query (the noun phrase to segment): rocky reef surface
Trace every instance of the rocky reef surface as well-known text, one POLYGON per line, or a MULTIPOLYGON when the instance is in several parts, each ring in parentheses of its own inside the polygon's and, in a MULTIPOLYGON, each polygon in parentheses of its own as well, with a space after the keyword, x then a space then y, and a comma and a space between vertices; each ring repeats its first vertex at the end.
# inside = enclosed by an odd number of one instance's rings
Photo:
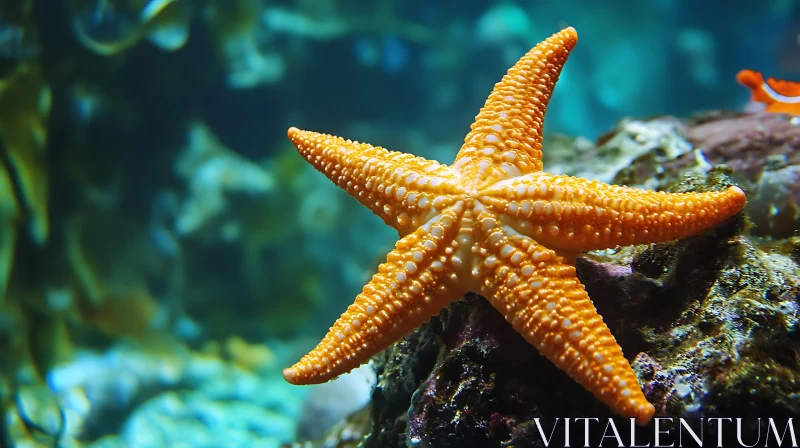
MULTIPOLYGON (((567 162, 547 169, 624 184, 676 191, 707 191, 734 180, 748 193, 749 205, 745 212, 712 231, 686 240, 587 253, 577 260, 578 273, 595 305, 633 365, 647 398, 656 406, 656 417, 684 418, 696 425, 715 417, 742 417, 742 440, 760 438, 757 417, 773 417, 777 422, 800 413, 800 387, 796 381, 800 370, 800 238, 790 236, 798 230, 796 170, 800 161, 800 123, 791 117, 771 114, 713 114, 686 120, 664 117, 641 121, 627 120, 594 144, 583 139, 559 137, 549 141, 543 152, 555 161, 568 152, 567 162)), ((456 447, 545 446, 535 419, 545 428, 553 428, 557 417, 614 418, 620 431, 627 431, 628 421, 611 415, 600 403, 538 353, 480 296, 469 294, 373 360, 378 377, 370 405, 344 422, 315 446, 334 447, 456 447)), ((705 426, 705 439, 717 440, 716 426, 705 426)), ((638 435, 644 443, 652 436, 652 423, 638 435)), ((662 428, 675 429, 676 422, 661 422, 662 428)), ((735 433, 722 431, 722 437, 735 437, 735 433)))

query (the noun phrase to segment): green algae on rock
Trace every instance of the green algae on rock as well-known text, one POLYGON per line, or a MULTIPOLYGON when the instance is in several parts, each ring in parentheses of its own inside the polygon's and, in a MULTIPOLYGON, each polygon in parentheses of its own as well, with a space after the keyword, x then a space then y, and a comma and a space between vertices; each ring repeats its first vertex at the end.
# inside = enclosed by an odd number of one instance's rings
POLYGON ((649 300, 659 302, 666 319, 649 321, 653 328, 646 335, 653 348, 642 354, 632 363, 643 375, 643 389, 662 415, 696 418, 733 415, 754 421, 743 429, 753 435, 755 418, 764 415, 776 418, 793 416, 800 412, 800 398, 797 384, 800 354, 800 340, 797 327, 800 320, 800 267, 791 255, 768 241, 739 235, 730 239, 728 248, 710 241, 682 244, 672 252, 680 254, 676 257, 664 256, 665 248, 653 247, 642 253, 639 259, 650 258, 644 271, 663 287, 662 291, 649 300), (708 259, 725 260, 712 267, 707 266, 708 259), (724 257, 709 257, 710 253, 728 254, 724 257), (654 275, 659 270, 667 275, 654 275), (676 271, 687 275, 673 275, 676 271))

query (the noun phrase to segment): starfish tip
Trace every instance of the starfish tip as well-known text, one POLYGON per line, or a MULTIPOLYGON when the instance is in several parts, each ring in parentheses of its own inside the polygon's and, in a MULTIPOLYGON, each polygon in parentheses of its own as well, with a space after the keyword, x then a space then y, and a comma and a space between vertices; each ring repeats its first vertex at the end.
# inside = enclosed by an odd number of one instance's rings
POLYGON ((285 380, 286 381, 291 384, 295 385, 299 385, 300 383, 298 380, 297 373, 296 369, 292 368, 285 368, 287 369, 283 369, 282 373, 285 380))
POLYGON ((744 208, 747 200, 747 196, 745 192, 739 187, 734 185, 728 188, 728 192, 732 198, 733 208, 738 211, 744 208))
POLYGON ((559 31, 554 37, 557 36, 563 41, 563 45, 569 50, 572 50, 576 44, 578 39, 578 35, 576 29, 570 26, 559 31))
POLYGON ((655 407, 650 403, 648 403, 639 407, 639 412, 636 418, 636 423, 641 426, 646 426, 652 419, 654 415, 655 411, 655 407))
POLYGON ((737 196, 747 197, 743 190, 739 187, 734 185, 729 187, 729 191, 737 196))

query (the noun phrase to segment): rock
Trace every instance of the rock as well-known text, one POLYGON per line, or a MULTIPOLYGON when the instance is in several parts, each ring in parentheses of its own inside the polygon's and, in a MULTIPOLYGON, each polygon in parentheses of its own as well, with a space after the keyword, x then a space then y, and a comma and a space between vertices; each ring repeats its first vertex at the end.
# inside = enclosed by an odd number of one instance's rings
MULTIPOLYGON (((650 301, 666 302, 662 309, 663 318, 651 320, 653 327, 647 338, 653 348, 634 359, 633 366, 640 372, 644 391, 657 410, 657 414, 691 418, 726 416, 742 417, 746 423, 742 430, 746 441, 757 433, 756 418, 766 416, 780 420, 796 415, 800 410, 797 386, 800 346, 797 328, 800 311, 800 268, 790 255, 772 246, 741 236, 731 239, 728 249, 707 239, 706 244, 674 243, 680 256, 675 257, 653 254, 666 248, 657 246, 642 253, 641 258, 651 257, 651 266, 663 273, 655 279, 664 286, 650 301), (708 257, 710 252, 721 256, 708 257)), ((656 272, 646 268, 651 276, 656 272)))
MULTIPOLYGON (((656 404, 657 416, 694 418, 724 416, 754 417, 744 428, 746 440, 755 439, 755 416, 789 417, 800 411, 796 382, 800 349, 797 334, 800 269, 789 255, 777 253, 734 232, 743 226, 734 222, 717 232, 674 243, 667 243, 606 257, 595 254, 578 262, 579 273, 603 318, 632 361, 648 400, 656 404), (615 264, 628 259, 629 266, 615 264)), ((617 427, 627 427, 627 422, 615 416, 524 341, 484 299, 471 293, 378 357, 378 381, 372 400, 372 427, 364 441, 364 447, 426 446, 447 447, 538 446, 542 439, 532 423, 534 418, 579 417, 615 418, 617 427)))

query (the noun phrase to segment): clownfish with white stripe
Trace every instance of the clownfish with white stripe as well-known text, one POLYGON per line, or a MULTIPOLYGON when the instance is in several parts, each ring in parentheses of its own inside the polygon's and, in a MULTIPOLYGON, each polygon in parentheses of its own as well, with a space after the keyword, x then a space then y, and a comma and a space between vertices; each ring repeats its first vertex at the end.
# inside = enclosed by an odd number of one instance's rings
POLYGON ((756 103, 761 106, 759 110, 764 110, 768 112, 785 113, 800 115, 800 82, 781 80, 770 78, 765 82, 762 73, 751 70, 742 70, 737 75, 737 81, 750 89, 752 93, 751 102, 756 103))

